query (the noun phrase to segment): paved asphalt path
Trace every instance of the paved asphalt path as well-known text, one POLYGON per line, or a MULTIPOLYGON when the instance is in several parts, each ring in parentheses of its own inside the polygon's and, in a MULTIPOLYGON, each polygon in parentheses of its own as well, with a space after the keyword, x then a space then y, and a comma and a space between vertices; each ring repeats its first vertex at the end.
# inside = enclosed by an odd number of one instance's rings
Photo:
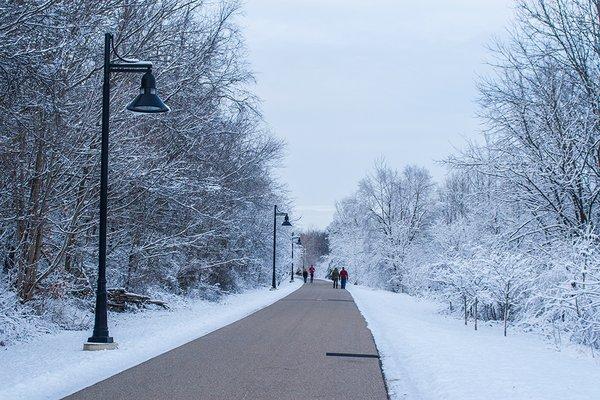
POLYGON ((386 400, 387 396, 378 358, 327 356, 327 352, 378 355, 372 336, 348 291, 332 289, 324 280, 304 286, 281 300, 243 319, 129 369, 65 398, 69 400, 83 399, 88 400, 139 400, 258 399, 327 399, 386 400))

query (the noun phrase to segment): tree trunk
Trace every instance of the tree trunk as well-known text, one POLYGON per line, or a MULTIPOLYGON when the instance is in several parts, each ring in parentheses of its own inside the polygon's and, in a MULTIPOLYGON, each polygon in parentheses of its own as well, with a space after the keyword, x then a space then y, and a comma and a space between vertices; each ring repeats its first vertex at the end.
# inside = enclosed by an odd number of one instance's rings
POLYGON ((477 326, 478 320, 478 301, 477 297, 475 297, 474 308, 474 329, 477 330, 478 328, 478 324, 477 326))
POLYGON ((463 295, 464 309, 464 323, 466 327, 468 319, 467 310, 467 300, 466 295, 463 295))
POLYGON ((30 213, 31 219, 26 234, 28 245, 24 250, 26 251, 23 268, 22 280, 20 288, 20 296, 23 301, 30 301, 34 283, 37 277, 37 262, 39 258, 41 247, 43 217, 41 209, 40 200, 42 185, 43 151, 43 137, 38 140, 33 177, 31 181, 30 196, 30 213))
POLYGON ((504 335, 506 338, 507 334, 507 323, 509 315, 509 295, 510 283, 507 283, 506 288, 505 296, 504 313, 504 335))

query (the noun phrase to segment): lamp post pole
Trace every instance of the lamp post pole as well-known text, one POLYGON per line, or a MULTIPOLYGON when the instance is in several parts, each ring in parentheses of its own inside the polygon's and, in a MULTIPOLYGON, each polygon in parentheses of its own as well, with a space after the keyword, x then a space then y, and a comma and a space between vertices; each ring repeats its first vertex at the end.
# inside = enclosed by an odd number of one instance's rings
POLYGON ((273 245, 272 266, 272 289, 275 290, 276 288, 276 266, 275 268, 276 262, 276 236, 277 214, 277 207, 275 204, 274 208, 273 231, 273 245))
MULTIPOLYGON (((104 70, 102 116, 101 157, 100 200, 99 241, 99 258, 94 328, 92 337, 88 338, 88 342, 111 344, 113 343, 113 338, 109 336, 109 332, 107 322, 107 302, 106 279, 106 246, 107 224, 107 205, 108 165, 109 135, 110 80, 110 51, 112 36, 106 33, 104 47, 104 70)), ((106 347, 115 347, 113 346, 103 346, 106 347)))
POLYGON ((115 349, 117 345, 109 334, 107 319, 106 261, 107 243, 107 214, 108 192, 108 167, 109 133, 110 83, 110 72, 145 73, 142 79, 142 91, 135 100, 128 105, 129 110, 134 112, 149 113, 166 112, 170 110, 156 95, 155 81, 151 73, 152 63, 134 60, 127 60, 120 57, 113 49, 113 35, 106 32, 104 43, 103 89, 102 110, 101 156, 99 235, 98 275, 97 282, 94 326, 92 335, 84 345, 84 350, 92 350, 115 349), (111 50, 121 62, 111 62, 111 50))
POLYGON ((292 238, 291 253, 291 278, 290 282, 294 282, 294 244, 297 244, 299 245, 301 244, 299 236, 294 236, 293 232, 292 234, 292 238), (297 242, 295 243, 295 241, 297 238, 297 242))
POLYGON ((289 217, 287 213, 282 212, 278 211, 277 205, 274 205, 273 224, 273 241, 272 274, 272 290, 276 290, 276 246, 277 216, 284 216, 284 221, 281 226, 291 226, 291 223, 289 221, 289 217))

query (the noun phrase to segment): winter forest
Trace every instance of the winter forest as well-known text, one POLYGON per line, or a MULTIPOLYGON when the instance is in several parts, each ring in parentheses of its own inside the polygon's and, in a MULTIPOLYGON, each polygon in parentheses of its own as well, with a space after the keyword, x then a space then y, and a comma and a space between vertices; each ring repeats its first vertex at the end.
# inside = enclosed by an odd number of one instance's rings
POLYGON ((334 221, 328 230, 331 252, 326 261, 331 265, 348 265, 357 282, 415 295, 433 296, 446 302, 449 311, 464 317, 464 324, 485 320, 502 321, 505 335, 508 325, 527 330, 541 331, 554 341, 568 340, 600 349, 600 239, 598 230, 600 205, 600 2, 593 0, 527 0, 517 2, 515 23, 509 28, 510 39, 493 43, 491 53, 494 74, 482 78, 479 84, 480 115, 484 123, 481 138, 443 160, 449 171, 444 182, 434 182, 426 169, 418 166, 394 167, 382 160, 359 183, 355 193, 338 203, 334 221))
MULTIPOLYGON (((124 109, 139 89, 139 76, 125 74, 112 76, 107 275, 110 290, 118 290, 158 300, 198 298, 215 300, 223 295, 271 285, 273 205, 278 204, 295 223, 293 198, 277 173, 285 159, 286 143, 272 133, 261 112, 261 100, 254 90, 255 78, 247 59, 244 33, 236 20, 245 5, 237 0, 112 0, 108 1, 8 0, 0 4, 0 347, 29 340, 33 335, 61 330, 89 330, 92 325, 98 264, 98 227, 103 35, 112 31, 120 56, 152 60, 159 92, 172 111, 167 115, 138 117, 124 109)), ((345 266, 350 272, 350 283, 442 300, 450 314, 477 328, 477 321, 495 321, 509 337, 512 329, 539 332, 558 344, 564 340, 600 350, 600 8, 599 0, 518 0, 508 39, 489 43, 493 73, 479 79, 478 111, 483 125, 479 137, 439 162, 449 171, 443 181, 434 180, 426 167, 394 165, 380 158, 348 197, 337 202, 333 221, 326 230, 297 230, 304 247, 294 257, 296 268, 313 263, 323 269, 345 266)), ((277 281, 288 280, 293 230, 278 230, 277 281)))
MULTIPOLYGON (((91 326, 98 258, 99 160, 103 41, 104 32, 112 32, 120 56, 153 60, 158 89, 173 111, 166 116, 139 117, 125 111, 125 106, 138 92, 140 76, 125 74, 112 76, 107 275, 109 286, 140 294, 213 297, 221 293, 270 283, 272 204, 286 205, 286 191, 271 174, 282 158, 284 144, 270 134, 261 117, 259 101, 252 91, 253 76, 246 62, 243 36, 234 20, 241 7, 238 1, 171 0, 41 1, 4 1, 0 7, 0 173, 0 345, 26 338, 31 332, 57 329, 85 329, 91 326)), ((287 244, 290 234, 282 231, 279 238, 287 244)), ((286 256, 288 247, 280 246, 286 256)))

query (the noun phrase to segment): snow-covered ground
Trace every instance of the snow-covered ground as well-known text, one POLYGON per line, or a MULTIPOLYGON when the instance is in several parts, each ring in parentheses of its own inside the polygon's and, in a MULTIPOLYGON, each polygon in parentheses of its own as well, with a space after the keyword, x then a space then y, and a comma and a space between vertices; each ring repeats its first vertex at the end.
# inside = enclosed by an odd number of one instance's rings
POLYGON ((110 351, 83 352, 81 347, 91 332, 67 331, 43 336, 31 341, 0 350, 0 400, 13 400, 58 399, 206 334, 238 320, 278 300, 301 286, 300 280, 292 284, 284 284, 276 291, 261 289, 228 296, 218 303, 197 301, 171 311, 151 311, 134 314, 110 314, 109 325, 111 334, 119 344, 119 349, 110 351))
POLYGON ((584 400, 600 399, 600 361, 572 349, 565 349, 559 352, 541 338, 533 334, 509 332, 509 337, 503 337, 501 327, 481 324, 476 332, 471 325, 465 327, 460 320, 438 314, 440 305, 433 302, 414 298, 404 295, 350 285, 349 289, 372 331, 380 352, 386 378, 393 399, 432 400, 510 399, 515 400, 584 400))

